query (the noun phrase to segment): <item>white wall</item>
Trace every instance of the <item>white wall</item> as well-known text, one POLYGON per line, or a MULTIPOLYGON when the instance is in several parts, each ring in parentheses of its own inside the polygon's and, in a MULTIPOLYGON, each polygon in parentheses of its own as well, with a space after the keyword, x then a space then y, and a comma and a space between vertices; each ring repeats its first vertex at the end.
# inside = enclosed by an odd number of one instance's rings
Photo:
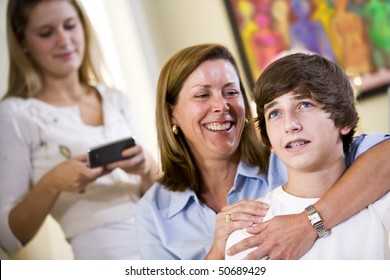
POLYGON ((365 98, 357 103, 357 108, 360 118, 360 122, 361 132, 366 133, 371 133, 375 132, 388 133, 390 132, 390 115, 389 111, 390 105, 390 86, 388 95, 384 92, 383 94, 379 94, 375 96, 365 98))
POLYGON ((244 73, 242 65, 239 59, 238 50, 234 40, 233 34, 223 0, 129 0, 142 3, 147 20, 152 40, 157 58, 157 64, 152 74, 155 80, 157 80, 159 71, 166 60, 179 50, 185 47, 196 44, 205 43, 219 43, 225 45, 237 58, 240 67, 241 73, 244 73))
POLYGON ((8 75, 8 56, 7 52, 6 33, 6 8, 7 0, 0 0, 0 98, 4 95, 7 87, 8 79, 7 81, 8 75))

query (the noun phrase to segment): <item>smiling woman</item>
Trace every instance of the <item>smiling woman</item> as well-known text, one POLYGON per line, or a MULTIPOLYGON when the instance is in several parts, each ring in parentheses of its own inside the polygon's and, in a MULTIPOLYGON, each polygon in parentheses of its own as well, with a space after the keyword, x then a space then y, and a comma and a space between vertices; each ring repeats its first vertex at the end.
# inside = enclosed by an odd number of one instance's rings
MULTIPOLYGON (((157 108, 156 113, 158 138, 160 146, 163 175, 155 186, 142 199, 137 210, 137 235, 143 259, 204 259, 213 245, 219 249, 218 254, 223 257, 224 241, 229 233, 229 229, 223 229, 220 237, 213 243, 216 213, 220 213, 225 205, 246 197, 250 197, 252 192, 263 193, 268 189, 265 175, 259 175, 259 171, 266 171, 268 151, 260 146, 252 120, 250 105, 243 86, 235 59, 224 46, 212 44, 205 44, 188 47, 178 52, 166 62, 160 74, 157 93, 157 108), (231 190, 236 183, 234 189, 241 190, 236 192, 231 190), (177 133, 171 131, 175 126, 177 133)), ((262 203, 251 200, 249 209, 240 224, 245 227, 260 220, 266 208, 262 203)))

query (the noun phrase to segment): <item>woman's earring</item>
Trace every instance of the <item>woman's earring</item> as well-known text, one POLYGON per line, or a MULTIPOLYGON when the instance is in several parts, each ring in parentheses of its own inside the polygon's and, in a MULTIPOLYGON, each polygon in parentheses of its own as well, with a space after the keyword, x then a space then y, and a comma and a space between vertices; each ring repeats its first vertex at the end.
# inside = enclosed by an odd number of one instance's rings
POLYGON ((246 117, 245 119, 245 123, 244 127, 247 127, 249 123, 249 121, 246 117))
POLYGON ((178 135, 178 131, 179 133, 178 128, 176 124, 173 124, 172 127, 172 131, 174 135, 178 135))

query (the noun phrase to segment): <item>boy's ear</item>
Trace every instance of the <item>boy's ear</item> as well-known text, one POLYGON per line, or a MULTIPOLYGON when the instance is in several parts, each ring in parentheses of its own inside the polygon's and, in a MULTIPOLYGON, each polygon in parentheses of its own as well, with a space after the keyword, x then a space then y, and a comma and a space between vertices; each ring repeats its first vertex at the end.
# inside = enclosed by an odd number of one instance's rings
POLYGON ((352 129, 352 127, 351 126, 347 126, 345 127, 340 129, 341 136, 342 135, 347 135, 352 129))

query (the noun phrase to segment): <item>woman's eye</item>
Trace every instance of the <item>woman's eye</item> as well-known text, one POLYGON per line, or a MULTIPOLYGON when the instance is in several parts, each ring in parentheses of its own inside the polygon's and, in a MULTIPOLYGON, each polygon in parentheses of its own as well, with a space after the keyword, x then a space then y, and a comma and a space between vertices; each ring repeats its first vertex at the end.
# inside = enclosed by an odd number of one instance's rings
POLYGON ((226 92, 223 94, 227 97, 234 97, 240 94, 239 93, 239 92, 235 90, 231 90, 226 92))
POLYGON ((50 37, 52 35, 52 31, 50 30, 46 31, 42 31, 39 33, 39 37, 44 38, 50 37))
POLYGON ((74 23, 70 24, 66 24, 64 28, 67 30, 71 30, 75 28, 76 26, 76 24, 74 23))
POLYGON ((207 93, 198 93, 200 94, 196 94, 195 98, 200 99, 205 99, 209 97, 209 94, 207 93))

